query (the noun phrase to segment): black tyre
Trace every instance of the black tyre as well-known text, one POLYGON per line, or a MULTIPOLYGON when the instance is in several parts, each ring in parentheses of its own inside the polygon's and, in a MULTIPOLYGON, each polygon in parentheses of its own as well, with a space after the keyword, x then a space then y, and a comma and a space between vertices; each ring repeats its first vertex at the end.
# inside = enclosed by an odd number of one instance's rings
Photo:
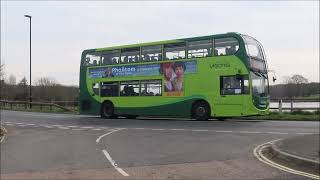
POLYGON ((225 121, 226 118, 220 117, 216 119, 219 121, 225 121))
POLYGON ((114 110, 114 105, 109 101, 105 102, 104 102, 101 107, 101 117, 104 118, 113 118, 115 117, 114 110))
POLYGON ((197 102, 193 105, 192 110, 192 117, 196 119, 197 120, 205 121, 209 119, 211 114, 211 112, 210 107, 207 102, 203 101, 198 101, 200 102, 197 102))
POLYGON ((135 119, 139 116, 135 115, 126 115, 125 117, 128 119, 135 119))

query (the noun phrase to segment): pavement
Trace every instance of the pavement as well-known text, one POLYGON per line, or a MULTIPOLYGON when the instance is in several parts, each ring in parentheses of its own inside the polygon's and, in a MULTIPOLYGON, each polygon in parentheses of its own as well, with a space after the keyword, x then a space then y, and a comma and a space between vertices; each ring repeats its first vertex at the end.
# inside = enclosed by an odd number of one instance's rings
POLYGON ((271 145, 266 153, 273 160, 282 164, 284 164, 288 167, 306 172, 320 176, 319 175, 319 163, 320 165, 319 158, 320 154, 319 145, 320 137, 319 139, 319 134, 314 134, 310 135, 304 135, 296 136, 281 140, 277 141, 271 145))
POLYGON ((1 179, 132 179, 274 179, 310 179, 307 177, 294 174, 278 169, 261 162, 255 157, 253 150, 263 143, 279 139, 288 139, 299 136, 319 134, 319 122, 234 120, 218 121, 197 121, 186 119, 149 118, 127 119, 114 119, 108 120, 93 116, 5 111, 1 111, 1 123, 8 131, 5 139, 1 144, 1 179))

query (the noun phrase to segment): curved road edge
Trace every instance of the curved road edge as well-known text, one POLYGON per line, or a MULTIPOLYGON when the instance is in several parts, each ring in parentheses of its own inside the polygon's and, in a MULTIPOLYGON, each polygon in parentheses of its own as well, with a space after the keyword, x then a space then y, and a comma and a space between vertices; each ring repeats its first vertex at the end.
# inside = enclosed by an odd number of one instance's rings
MULTIPOLYGON (((290 173, 307 177, 314 179, 320 179, 319 174, 317 171, 316 164, 319 168, 319 163, 315 164, 316 163, 312 164, 311 169, 316 171, 313 171, 310 174, 310 170, 307 172, 299 170, 298 170, 296 162, 299 161, 301 164, 301 160, 306 158, 301 158, 300 156, 298 161, 296 158, 293 162, 289 162, 294 158, 299 156, 285 156, 289 153, 283 153, 283 151, 279 150, 279 148, 274 149, 274 147, 277 147, 276 143, 277 144, 285 140, 281 139, 277 139, 277 140, 270 141, 260 145, 256 147, 253 151, 254 156, 260 161, 271 166, 276 168, 290 173)), ((304 160, 302 165, 298 163, 299 167, 300 167, 304 165, 304 163, 310 163, 310 161, 306 162, 304 160)))

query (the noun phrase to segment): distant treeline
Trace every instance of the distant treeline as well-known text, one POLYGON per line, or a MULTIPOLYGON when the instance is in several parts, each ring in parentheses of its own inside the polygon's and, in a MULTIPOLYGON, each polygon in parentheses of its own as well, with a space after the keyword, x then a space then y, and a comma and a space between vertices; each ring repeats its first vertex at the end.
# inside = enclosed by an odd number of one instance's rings
POLYGON ((292 83, 288 84, 281 84, 270 86, 270 98, 273 99, 288 98, 288 99, 296 97, 306 97, 314 95, 318 95, 319 97, 320 91, 320 83, 309 83, 295 84, 292 83))
MULTIPOLYGON (((47 78, 40 78, 32 87, 32 99, 34 102, 39 101, 43 102, 46 101, 77 101, 78 99, 78 87, 74 86, 67 86, 56 83, 54 80, 47 78)), ((28 101, 29 99, 29 85, 26 79, 24 77, 18 84, 12 83, 7 83, 3 81, 1 83, 1 100, 9 100, 24 101, 28 101)))
MULTIPOLYGON (((78 101, 78 87, 74 86, 67 86, 56 83, 55 81, 49 78, 39 78, 32 87, 32 97, 33 101, 78 101)), ((301 82, 299 83, 289 82, 286 84, 281 84, 270 86, 270 99, 287 99, 298 97, 305 97, 315 95, 319 97, 320 91, 320 83, 313 83, 301 82)), ((1 81, 1 100, 12 100, 29 101, 29 85, 25 77, 20 82, 16 84, 13 80, 5 82, 6 81, 1 81)))

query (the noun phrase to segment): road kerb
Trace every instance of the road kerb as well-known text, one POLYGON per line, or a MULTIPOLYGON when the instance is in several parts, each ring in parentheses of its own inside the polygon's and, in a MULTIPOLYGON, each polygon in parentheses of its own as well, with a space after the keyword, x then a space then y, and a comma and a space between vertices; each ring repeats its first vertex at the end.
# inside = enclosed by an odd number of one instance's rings
POLYGON ((3 126, 0 126, 0 127, 3 131, 4 133, 2 137, 0 139, 0 143, 2 143, 5 138, 5 137, 7 133, 6 127, 5 129, 3 126))
POLYGON ((284 139, 278 139, 260 145, 255 148, 254 147, 253 153, 256 158, 260 161, 271 166, 284 171, 295 174, 307 177, 314 179, 320 179, 319 174, 318 172, 314 172, 310 173, 310 170, 305 169, 305 167, 303 171, 296 169, 301 169, 302 166, 300 165, 299 164, 298 168, 296 164, 289 163, 291 162, 287 160, 285 161, 277 158, 277 154, 273 154, 273 152, 272 145, 279 142, 284 139))
MULTIPOLYGON (((280 143, 278 142, 274 142, 276 143, 272 143, 272 145, 267 147, 266 149, 268 154, 272 155, 273 158, 279 159, 289 164, 293 164, 298 165, 307 169, 314 169, 319 170, 319 161, 314 160, 302 157, 285 152, 281 150, 277 147, 277 143, 280 143)), ((312 173, 316 173, 318 172, 314 172, 312 173)))

